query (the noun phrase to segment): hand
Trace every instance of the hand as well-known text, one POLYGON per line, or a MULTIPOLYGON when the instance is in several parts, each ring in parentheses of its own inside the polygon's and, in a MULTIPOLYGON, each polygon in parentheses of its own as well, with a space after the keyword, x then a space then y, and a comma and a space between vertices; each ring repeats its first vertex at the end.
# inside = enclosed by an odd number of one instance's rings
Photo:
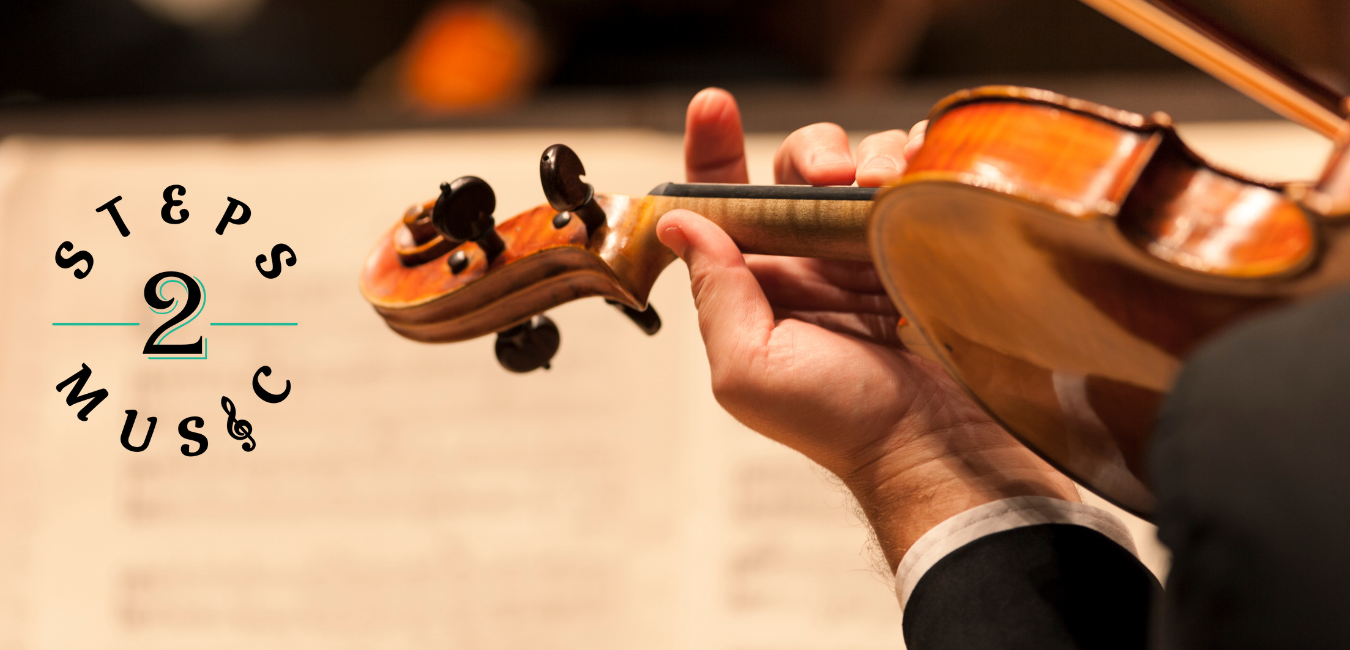
MULTIPOLYGON (((744 255, 717 225, 692 212, 677 209, 663 216, 657 226, 659 239, 686 262, 712 373, 713 392, 721 405, 748 427, 801 452, 841 478, 859 500, 894 570, 905 550, 932 526, 968 508, 1010 496, 1043 495, 1078 501, 1074 485, 994 423, 938 365, 903 349, 896 334, 899 316, 870 263, 744 255)), ((868 136, 851 156, 845 131, 834 124, 814 124, 790 134, 774 156, 776 183, 877 186, 899 177, 922 138, 922 124, 910 133, 894 130, 868 136)), ((739 111, 730 93, 710 88, 695 96, 688 109, 685 144, 686 170, 690 182, 748 183, 739 111)))

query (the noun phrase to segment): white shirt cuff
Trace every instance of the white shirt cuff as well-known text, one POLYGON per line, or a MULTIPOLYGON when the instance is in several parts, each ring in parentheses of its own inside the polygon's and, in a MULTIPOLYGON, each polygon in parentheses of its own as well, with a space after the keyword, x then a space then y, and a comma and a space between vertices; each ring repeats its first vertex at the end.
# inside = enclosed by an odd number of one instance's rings
POLYGON ((902 613, 909 597, 925 573, 945 556, 976 540, 989 535, 1022 527, 1043 524, 1069 524, 1087 527, 1108 537, 1137 557, 1134 541, 1127 527, 1119 520, 1104 510, 1091 506, 1048 497, 1027 496, 1008 498, 976 507, 949 518, 923 535, 906 553, 896 572, 896 590, 902 613))

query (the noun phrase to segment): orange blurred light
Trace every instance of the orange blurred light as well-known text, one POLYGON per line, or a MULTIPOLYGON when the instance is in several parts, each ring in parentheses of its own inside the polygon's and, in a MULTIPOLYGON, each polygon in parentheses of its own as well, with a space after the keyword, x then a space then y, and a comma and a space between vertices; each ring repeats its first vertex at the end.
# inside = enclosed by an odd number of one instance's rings
POLYGON ((495 5, 476 3, 454 3, 433 11, 424 20, 412 40, 405 56, 401 83, 405 96, 418 107, 435 111, 451 111, 490 107, 507 102, 522 95, 533 82, 538 53, 538 37, 533 25, 524 17, 495 5))

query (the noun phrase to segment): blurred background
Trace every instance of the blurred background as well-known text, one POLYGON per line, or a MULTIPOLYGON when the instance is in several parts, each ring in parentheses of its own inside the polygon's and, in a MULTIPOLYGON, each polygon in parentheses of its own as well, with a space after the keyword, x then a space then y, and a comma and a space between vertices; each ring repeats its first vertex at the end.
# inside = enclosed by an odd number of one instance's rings
MULTIPOLYGON (((743 108, 751 182, 772 183, 772 154, 787 132, 814 121, 837 121, 856 142, 870 131, 908 127, 946 94, 983 83, 1034 85, 1124 109, 1171 112, 1187 142, 1220 165, 1270 179, 1312 178, 1329 146, 1074 0, 541 0, 501 2, 415 0, 6 0, 0 3, 0 278, 0 490, 0 650, 347 648, 855 650, 903 647, 893 588, 850 497, 822 468, 742 427, 715 403, 685 271, 677 261, 651 294, 665 327, 650 338, 600 300, 577 301, 550 311, 563 336, 552 370, 516 376, 497 366, 491 337, 450 345, 420 345, 394 335, 356 291, 356 276, 373 244, 414 204, 435 197, 439 183, 473 173, 495 187, 499 221, 544 202, 536 171, 539 152, 559 141, 578 151, 597 190, 639 195, 661 182, 683 180, 681 135, 687 101, 708 84, 732 89, 743 108), (140 296, 146 278, 167 268, 191 273, 210 287, 205 316, 182 331, 211 337, 209 361, 147 361, 140 348, 158 320, 140 296), (111 396, 84 423, 52 388, 84 363, 111 396), (161 419, 150 448, 128 453, 116 442, 128 409, 161 419), (252 422, 259 448, 245 454, 222 431, 222 393, 252 422), (284 404, 268 405, 250 395, 249 377, 262 364, 295 387, 284 404), (98 268, 81 280, 52 263, 52 250, 66 240, 96 256, 98 268), (203 416, 211 451, 195 459, 179 455, 175 423, 203 416), (294 248, 299 262, 272 281, 257 275, 251 262, 279 241, 294 248), (248 203, 253 220, 219 237, 211 232, 228 196, 248 203), (176 226, 159 220, 165 187, 183 185, 191 220, 176 226), (97 208, 115 196, 132 235, 124 239, 97 208), (205 321, 289 321, 295 328, 213 328, 205 321), (55 321, 139 321, 138 327, 59 328, 55 321)), ((1234 0, 1208 6, 1229 25, 1339 88, 1350 75, 1349 3, 1330 0, 1234 0)), ((1118 512, 1134 532, 1142 560, 1161 577, 1169 562, 1149 523, 1118 512)))
MULTIPOLYGON (((19 131, 151 132, 320 130, 423 127, 428 125, 635 126, 679 130, 679 99, 706 85, 724 85, 748 101, 750 130, 783 130, 825 113, 848 128, 886 128, 921 117, 927 106, 951 89, 987 82, 1041 85, 1125 108, 1172 111, 1181 120, 1254 118, 1270 115, 1075 0, 515 0, 11 0, 0 6, 0 130, 19 131)), ((1350 69, 1350 52, 1338 45, 1350 24, 1349 4, 1335 0, 1202 0, 1200 4, 1237 32, 1293 60, 1325 81, 1339 86, 1350 69)))

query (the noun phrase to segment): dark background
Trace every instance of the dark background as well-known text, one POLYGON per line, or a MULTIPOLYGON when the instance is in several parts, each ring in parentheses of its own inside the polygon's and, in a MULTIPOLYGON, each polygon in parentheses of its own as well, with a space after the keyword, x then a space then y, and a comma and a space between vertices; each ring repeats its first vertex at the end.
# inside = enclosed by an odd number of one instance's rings
MULTIPOLYGON (((193 28, 159 16, 130 0, 8 0, 0 11, 0 95, 9 100, 70 100, 111 97, 250 96, 337 94, 353 91, 366 73, 399 48, 434 2, 427 0, 267 0, 240 24, 222 29, 193 28)), ((636 0, 535 0, 531 6, 547 42, 545 88, 654 86, 671 84, 804 83, 829 81, 832 53, 876 12, 877 2, 812 2, 797 0, 636 0)), ((1185 65, 1074 0, 1026 0, 1018 2, 975 3, 932 21, 912 57, 897 67, 894 79, 1006 72, 1077 72, 1184 69, 1185 65)))
MULTIPOLYGON (((864 124, 916 112, 895 102, 927 105, 948 91, 981 83, 1057 84, 1056 90, 1138 110, 1169 109, 1186 118, 1265 117, 1269 114, 1076 0, 567 0, 534 0, 517 4, 537 27, 543 53, 541 71, 525 102, 471 115, 412 115, 390 102, 354 102, 407 43, 420 21, 443 2, 428 0, 255 0, 251 11, 213 22, 176 20, 153 8, 155 0, 8 0, 0 5, 0 131, 45 131, 74 110, 80 117, 74 130, 190 130, 286 129, 397 126, 405 123, 626 124, 679 128, 664 104, 708 85, 722 85, 768 108, 784 103, 845 112, 842 121, 864 124), (159 111, 150 119, 138 119, 149 105, 159 111)), ((1267 3, 1234 0, 1219 11, 1242 30, 1307 61, 1325 80, 1338 81, 1339 57, 1317 39, 1335 43, 1342 3, 1320 0, 1267 3)), ((766 118, 765 129, 800 118, 791 106, 777 106, 782 118, 766 118)))

